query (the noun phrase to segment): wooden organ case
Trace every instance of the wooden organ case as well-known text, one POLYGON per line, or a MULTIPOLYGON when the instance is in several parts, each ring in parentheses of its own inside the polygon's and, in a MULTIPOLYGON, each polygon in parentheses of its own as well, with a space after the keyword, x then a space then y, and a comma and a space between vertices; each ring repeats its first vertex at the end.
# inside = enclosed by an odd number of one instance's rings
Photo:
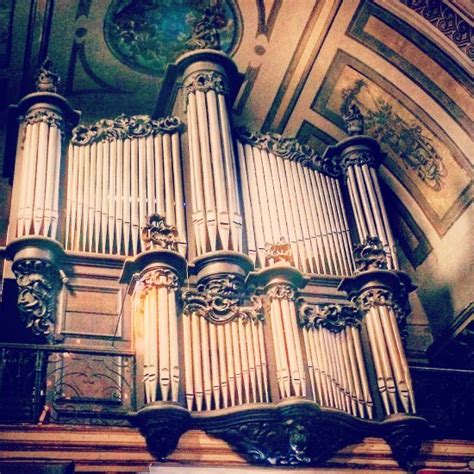
MULTIPOLYGON (((409 310, 407 297, 415 287, 400 269, 377 173, 382 156, 378 142, 364 135, 363 117, 354 103, 345 115, 348 137, 320 156, 291 137, 232 128, 230 106, 241 79, 233 60, 219 50, 206 48, 185 54, 167 71, 174 83, 166 110, 175 114, 156 118, 139 116, 104 119, 92 125, 78 125, 79 115, 55 89, 56 77, 45 63, 39 76, 38 91, 25 97, 16 108, 19 125, 5 276, 18 284, 17 305, 38 356, 36 376, 46 381, 42 399, 56 423, 95 423, 100 420, 139 427, 152 453, 160 460, 172 452, 184 431, 196 427, 225 440, 251 463, 298 466, 320 464, 343 447, 373 435, 385 438, 401 464, 407 463, 417 454, 427 422, 418 416, 404 348, 404 323, 409 310), (73 379, 80 372, 82 382, 73 379)), ((21 350, 12 342, 7 350, 21 350)))

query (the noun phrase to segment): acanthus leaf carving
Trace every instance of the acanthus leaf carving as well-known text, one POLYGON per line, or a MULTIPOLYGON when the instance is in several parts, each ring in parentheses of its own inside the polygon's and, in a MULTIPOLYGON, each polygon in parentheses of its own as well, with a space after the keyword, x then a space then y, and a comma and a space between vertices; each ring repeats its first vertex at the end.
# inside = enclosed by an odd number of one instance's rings
POLYGON ((387 253, 381 241, 378 237, 367 237, 367 239, 362 243, 356 246, 354 250, 354 259, 356 267, 356 273, 360 273, 372 269, 388 269, 387 257, 387 253))
POLYGON ((260 297, 251 294, 248 298, 249 304, 245 306, 240 304, 244 298, 244 289, 242 280, 235 275, 228 275, 221 278, 213 278, 205 283, 198 285, 196 289, 187 290, 183 295, 184 307, 184 313, 187 315, 196 314, 215 324, 224 324, 231 321, 236 317, 242 318, 245 322, 251 320, 263 320, 263 314, 262 303, 260 297))
POLYGON ((56 299, 60 284, 60 278, 59 273, 56 267, 46 260, 34 259, 23 259, 14 262, 12 268, 15 275, 19 291, 17 302, 19 310, 25 319, 26 327, 31 329, 32 333, 36 336, 46 337, 51 342, 53 341, 55 320, 56 299))
POLYGON ((175 226, 167 225, 164 217, 157 214, 153 214, 148 216, 146 224, 142 229, 141 236, 146 250, 157 249, 162 249, 177 250, 178 234, 175 226))
POLYGON ((299 325, 304 328, 313 329, 320 327, 336 333, 341 331, 348 327, 360 327, 362 315, 357 307, 352 304, 345 305, 339 304, 315 305, 308 304, 302 297, 297 301, 298 305, 298 315, 299 325))
POLYGON ((189 76, 186 80, 184 90, 186 98, 191 93, 195 93, 196 91, 205 92, 213 90, 218 94, 227 95, 229 92, 229 85, 228 81, 224 75, 215 71, 200 71, 189 76))
POLYGON ((146 115, 128 116, 123 114, 113 119, 102 119, 91 125, 79 125, 73 129, 72 134, 71 143, 76 146, 81 146, 88 145, 102 141, 110 141, 120 139, 127 139, 140 138, 167 133, 174 133, 180 130, 182 126, 181 120, 177 117, 171 116, 160 118, 155 120, 146 115))
POLYGON ((36 109, 29 112, 24 116, 19 116, 19 121, 26 125, 31 125, 37 123, 46 123, 47 125, 56 127, 62 132, 64 132, 64 121, 62 117, 57 113, 51 110, 45 109, 36 109))
POLYGON ((280 283, 271 286, 266 292, 266 297, 270 300, 280 300, 284 299, 290 301, 295 301, 296 296, 296 292, 294 288, 288 284, 280 283))

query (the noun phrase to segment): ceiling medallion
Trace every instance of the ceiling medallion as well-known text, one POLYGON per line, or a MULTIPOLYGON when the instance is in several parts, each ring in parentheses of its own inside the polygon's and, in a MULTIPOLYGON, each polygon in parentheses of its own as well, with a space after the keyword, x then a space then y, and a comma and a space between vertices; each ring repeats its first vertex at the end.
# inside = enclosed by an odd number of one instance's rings
MULTIPOLYGON (((164 75, 167 65, 174 62, 181 54, 194 48, 192 37, 193 27, 202 19, 206 12, 207 3, 199 0, 112 0, 105 17, 104 26, 104 34, 107 45, 117 59, 132 69, 149 75, 160 76, 164 75)), ((220 42, 222 51, 230 54, 236 49, 241 37, 241 22, 238 8, 233 0, 222 0, 220 4, 222 15, 225 21, 220 29, 220 42)))

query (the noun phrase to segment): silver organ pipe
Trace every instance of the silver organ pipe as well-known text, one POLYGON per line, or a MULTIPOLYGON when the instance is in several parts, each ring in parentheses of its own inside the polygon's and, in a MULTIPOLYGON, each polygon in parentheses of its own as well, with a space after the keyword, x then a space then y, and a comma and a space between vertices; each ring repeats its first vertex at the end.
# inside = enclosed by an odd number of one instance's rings
POLYGON ((265 248, 267 244, 275 244, 282 240, 290 244, 296 267, 301 271, 308 273, 342 275, 351 274, 353 270, 353 260, 349 228, 338 180, 333 176, 325 174, 319 157, 307 148, 300 145, 294 140, 285 138, 275 134, 253 134, 241 130, 237 140, 237 147, 245 217, 245 228, 248 245, 248 253, 260 269, 265 267, 265 248))
POLYGON ((28 110, 22 120, 19 132, 18 163, 18 175, 22 178, 16 182, 16 188, 14 192, 18 197, 18 207, 13 238, 32 235, 48 237, 55 239, 58 237, 60 176, 62 165, 62 151, 65 123, 60 110, 54 107, 48 108, 46 103, 40 107, 28 110))
POLYGON ((191 176, 191 194, 192 220, 196 244, 195 252, 197 256, 220 249, 242 251, 242 220, 237 182, 234 151, 226 105, 226 97, 228 93, 227 79, 223 70, 202 70, 202 71, 184 72, 184 84, 189 137, 189 152, 191 176))
POLYGON ((136 254, 143 250, 143 242, 139 235, 148 215, 157 213, 165 217, 167 224, 176 226, 179 237, 178 250, 184 256, 187 250, 179 132, 180 121, 173 117, 156 120, 143 116, 131 117, 121 116, 114 120, 103 120, 90 127, 80 126, 75 128, 69 149, 66 244, 67 250, 122 255, 136 254))

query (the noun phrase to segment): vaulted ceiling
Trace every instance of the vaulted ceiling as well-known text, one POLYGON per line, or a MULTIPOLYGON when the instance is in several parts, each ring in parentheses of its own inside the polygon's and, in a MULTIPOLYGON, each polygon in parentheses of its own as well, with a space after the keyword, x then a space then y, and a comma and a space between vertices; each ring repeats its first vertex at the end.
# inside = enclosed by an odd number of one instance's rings
MULTIPOLYGON (((466 0, 220 0, 230 21, 223 31, 224 49, 232 55, 245 79, 233 106, 234 120, 238 125, 296 136, 319 151, 345 137, 341 116, 341 107, 347 99, 356 100, 366 117, 367 133, 380 140, 387 155, 381 171, 404 252, 413 268, 422 264, 434 248, 441 246, 445 235, 465 213, 472 199, 472 120, 474 115, 472 76, 473 57, 472 3, 466 0)), ((40 60, 48 54, 62 78, 62 92, 82 114, 82 122, 89 122, 122 114, 153 114, 166 65, 186 49, 190 23, 207 2, 191 0, 34 0, 30 2, 0 0, 0 88, 9 92, 0 99, 1 110, 31 89, 31 80, 40 60)), ((469 225, 462 221, 461 232, 469 232, 469 225)))

